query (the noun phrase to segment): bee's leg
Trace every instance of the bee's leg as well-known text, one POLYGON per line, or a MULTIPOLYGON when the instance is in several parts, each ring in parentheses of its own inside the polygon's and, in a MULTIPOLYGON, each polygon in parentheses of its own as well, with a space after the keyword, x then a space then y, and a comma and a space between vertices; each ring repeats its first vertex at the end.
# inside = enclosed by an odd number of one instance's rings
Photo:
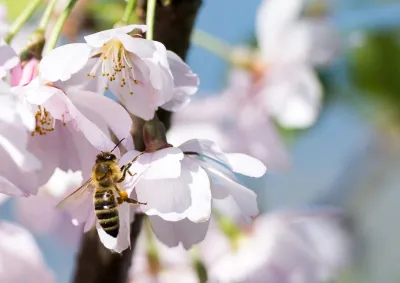
POLYGON ((145 205, 147 205, 147 201, 146 203, 137 201, 137 200, 130 198, 126 198, 126 199, 122 197, 117 197, 118 206, 119 205, 120 205, 125 202, 131 205, 136 206, 140 204, 145 205))
POLYGON ((130 204, 135 206, 140 204, 145 205, 147 205, 147 202, 140 202, 134 199, 130 198, 129 198, 124 201, 130 204))
POLYGON ((140 154, 135 157, 132 161, 122 166, 120 169, 122 172, 122 177, 117 181, 118 183, 123 182, 126 176, 126 172, 127 173, 131 176, 135 176, 136 174, 137 173, 133 174, 129 171, 129 169, 132 165, 139 157, 145 153, 146 152, 141 152, 140 154))
POLYGON ((121 197, 117 197, 117 199, 118 205, 119 205, 125 202, 131 205, 136 206, 140 204, 145 205, 147 205, 147 201, 146 203, 140 202, 136 200, 131 198, 123 199, 121 197))
POLYGON ((140 202, 134 199, 128 197, 127 191, 119 189, 116 185, 115 188, 119 194, 119 198, 118 196, 117 199, 118 205, 122 204, 124 202, 128 203, 132 205, 137 205, 141 204, 143 205, 147 205, 147 203, 140 202))
POLYGON ((130 167, 132 163, 128 163, 128 164, 122 166, 120 169, 122 172, 122 177, 116 182, 120 183, 125 180, 126 174, 127 172, 130 176, 134 176, 136 174, 132 174, 129 170, 130 167))

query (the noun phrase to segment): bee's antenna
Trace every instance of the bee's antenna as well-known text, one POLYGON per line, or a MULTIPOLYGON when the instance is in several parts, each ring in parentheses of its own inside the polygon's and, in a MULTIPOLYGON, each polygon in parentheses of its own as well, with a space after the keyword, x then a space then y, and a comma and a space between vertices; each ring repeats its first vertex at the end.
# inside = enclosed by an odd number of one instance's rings
POLYGON ((118 147, 125 138, 122 138, 115 146, 111 151, 112 152, 118 147))

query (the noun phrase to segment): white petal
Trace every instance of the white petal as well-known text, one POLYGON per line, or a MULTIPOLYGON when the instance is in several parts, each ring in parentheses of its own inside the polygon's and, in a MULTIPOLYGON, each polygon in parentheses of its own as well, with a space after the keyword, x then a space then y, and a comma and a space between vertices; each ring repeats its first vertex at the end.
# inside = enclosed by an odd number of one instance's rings
POLYGON ((10 140, 4 136, 0 135, 0 145, 10 156, 19 168, 24 172, 33 171, 37 170, 41 168, 41 163, 32 153, 28 151, 26 147, 26 143, 20 143, 26 141, 27 137, 25 136, 27 135, 26 131, 17 130, 10 127, 7 134, 10 135, 13 131, 13 138, 17 138, 19 137, 24 140, 17 141, 19 140, 10 140))
POLYGON ((181 161, 184 157, 182 151, 178 148, 171 147, 159 150, 151 154, 145 154, 138 163, 143 165, 150 164, 143 177, 143 178, 148 179, 178 178, 181 174, 181 161))
POLYGON ((201 223, 194 223, 187 219, 182 220, 177 222, 172 222, 166 221, 161 218, 157 216, 149 216, 152 228, 155 234, 159 240, 170 247, 178 246, 180 242, 185 249, 190 249, 194 245, 201 242, 204 239, 208 229, 209 221, 201 223))
POLYGON ((240 174, 252 177, 260 177, 264 175, 266 171, 266 167, 262 162, 255 158, 245 154, 237 153, 230 153, 225 155, 228 158, 229 164, 233 171, 240 174))
POLYGON ((301 12, 303 1, 295 0, 288 0, 284 1, 276 0, 263 0, 257 12, 256 21, 256 33, 259 46, 266 59, 273 60, 281 53, 282 43, 281 37, 285 35, 288 27, 295 23, 301 12))
MULTIPOLYGON (((130 167, 130 172, 135 173, 139 175, 144 179, 155 179, 174 178, 178 178, 181 174, 181 161, 184 157, 182 151, 178 148, 172 147, 162 149, 152 153, 146 153, 139 157, 137 161, 130 167)), ((122 165, 127 163, 133 160, 140 152, 134 151, 129 151, 122 156, 119 162, 122 165)))
POLYGON ((174 91, 172 99, 163 105, 162 108, 171 111, 177 111, 187 105, 190 101, 190 96, 197 92, 199 84, 199 79, 197 75, 193 73, 189 66, 177 55, 171 51, 167 51, 168 61, 174 80, 174 91))
POLYGON ((1 43, 0 44, 0 79, 6 76, 8 71, 18 65, 19 61, 20 61, 18 56, 14 49, 5 43, 3 42, 1 43))
POLYGON ((130 136, 130 132, 132 127, 132 120, 129 115, 126 111, 121 105, 109 98, 105 96, 88 91, 78 90, 75 91, 69 90, 68 95, 74 104, 83 106, 87 109, 89 109, 95 113, 106 122, 106 123, 119 140, 128 136, 130 136))
POLYGON ((198 89, 199 83, 199 79, 198 75, 194 73, 191 69, 178 55, 173 52, 168 50, 167 53, 168 62, 173 76, 174 80, 175 89, 179 89, 182 92, 188 95, 192 95, 196 93, 198 89))
POLYGON ((192 152, 196 152, 200 154, 214 159, 224 164, 228 165, 230 163, 229 162, 226 156, 219 147, 219 146, 212 141, 206 140, 197 139, 193 139, 186 142, 180 145, 179 148, 181 148, 183 152, 191 151, 192 152))
POLYGON ((124 202, 123 204, 119 206, 119 219, 120 223, 119 232, 117 238, 112 237, 105 232, 101 227, 97 221, 96 226, 100 239, 106 248, 113 250, 119 253, 130 247, 130 227, 131 223, 130 218, 130 206, 124 202))
POLYGON ((269 96, 265 96, 266 100, 266 105, 272 114, 283 127, 292 128, 303 128, 308 127, 315 123, 320 109, 322 96, 322 88, 314 72, 311 67, 304 64, 294 64, 281 69, 274 73, 271 70, 269 88, 264 91, 268 91, 269 96))
MULTIPOLYGON (((68 92, 67 95, 60 96, 58 95, 53 98, 58 101, 52 101, 52 105, 44 105, 48 111, 52 113, 53 117, 57 119, 62 120, 63 116, 66 112, 60 112, 61 108, 60 107, 62 103, 68 108, 67 112, 73 120, 72 122, 67 124, 71 129, 80 130, 89 142, 97 149, 101 151, 108 151, 114 147, 114 144, 111 140, 100 128, 81 113, 78 109, 71 101, 68 97, 68 92), (55 106, 56 102, 58 105, 52 109, 48 106, 55 106), (74 122, 74 125, 69 126, 74 122)), ((70 92, 77 92, 77 90, 75 89, 70 92)), ((118 148, 115 153, 119 154, 118 148)))
POLYGON ((118 35, 125 34, 129 33, 135 29, 140 29, 143 31, 147 30, 146 26, 142 25, 127 25, 129 26, 125 26, 117 28, 106 30, 86 36, 84 38, 87 43, 93 47, 98 48, 102 46, 107 42, 118 35))
POLYGON ((126 108, 129 112, 145 120, 149 120, 153 118, 155 111, 159 108, 156 102, 154 96, 154 89, 152 89, 150 84, 146 82, 142 84, 134 84, 132 87, 133 94, 130 94, 130 90, 126 87, 122 88, 117 84, 114 83, 110 84, 110 90, 121 102, 126 108))
POLYGON ((126 34, 121 34, 116 37, 121 41, 121 42, 126 50, 134 54, 140 58, 151 58, 156 51, 157 49, 153 41, 145 39, 132 37, 126 34))
POLYGON ((206 170, 212 180, 212 186, 213 198, 218 194, 214 194, 214 190, 225 190, 225 193, 231 195, 243 214, 246 216, 252 216, 254 217, 258 215, 257 196, 254 192, 247 188, 239 184, 228 177, 224 174, 212 167, 208 167, 206 170))
POLYGON ((4 259, 1 266, 4 271, 0 273, 0 282, 7 282, 50 283, 55 282, 53 273, 46 266, 39 248, 29 231, 15 224, 7 222, 0 222, 0 258, 4 259))
POLYGON ((71 78, 71 76, 81 70, 86 64, 89 58, 92 48, 86 44, 82 43, 74 43, 61 46, 51 51, 48 55, 44 56, 40 63, 39 67, 40 73, 40 77, 52 82, 54 82, 58 80, 65 81, 71 78))
POLYGON ((85 222, 84 228, 84 232, 87 232, 92 229, 93 225, 94 226, 96 222, 96 216, 94 212, 94 209, 93 212, 89 214, 89 215, 85 222))
POLYGON ((139 200, 147 202, 147 205, 141 206, 143 212, 149 215, 157 215, 168 221, 176 221, 181 220, 187 217, 192 221, 197 222, 203 222, 209 219, 211 211, 211 196, 209 179, 205 171, 197 164, 189 160, 184 160, 180 177, 173 179, 141 179, 136 188, 136 193, 139 200))

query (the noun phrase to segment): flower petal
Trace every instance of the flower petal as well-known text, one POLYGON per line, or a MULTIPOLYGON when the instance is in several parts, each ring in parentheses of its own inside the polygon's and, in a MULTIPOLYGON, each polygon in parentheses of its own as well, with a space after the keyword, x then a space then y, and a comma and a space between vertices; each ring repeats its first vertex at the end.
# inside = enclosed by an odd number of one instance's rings
POLYGON ((191 140, 187 141, 179 146, 179 148, 181 148, 183 152, 195 152, 206 156, 214 159, 224 164, 229 165, 229 163, 228 159, 224 153, 222 151, 217 144, 212 141, 206 140, 196 139, 191 140))
POLYGON ((264 56, 268 60, 273 60, 281 51, 282 36, 287 32, 287 28, 291 26, 300 15, 303 5, 303 1, 293 0, 279 1, 281 0, 263 0, 258 8, 256 20, 256 33, 259 46, 264 56))
POLYGON ((196 163, 189 160, 183 160, 181 174, 178 178, 172 179, 141 179, 136 186, 136 193, 139 200, 147 202, 147 205, 141 205, 143 212, 149 215, 157 215, 168 221, 176 221, 181 220, 187 217, 192 221, 197 222, 203 222, 209 219, 211 211, 211 196, 209 179, 205 171, 196 163))
POLYGON ((112 237, 105 232, 101 227, 97 221, 96 225, 97 230, 100 239, 106 248, 113 250, 119 253, 130 247, 130 227, 131 223, 130 212, 130 206, 124 202, 123 204, 119 206, 119 219, 120 223, 119 232, 117 238, 112 237))
POLYGON ((8 71, 17 66, 20 61, 18 56, 14 49, 8 45, 2 40, 2 42, 0 42, 0 79, 5 77, 6 76, 8 71))
MULTIPOLYGON (((184 158, 182 151, 180 149, 172 147, 162 149, 152 153, 146 153, 140 156, 131 166, 129 171, 132 173, 136 173, 138 177, 145 179, 153 179, 176 178, 181 175, 181 165, 180 161, 184 158)), ((133 150, 124 154, 119 161, 119 165, 124 165, 133 160, 140 152, 133 150)), ((126 180, 130 179, 127 175, 126 180)))
POLYGON ((7 260, 2 260, 2 270, 6 271, 0 273, 0 282, 14 282, 45 283, 50 283, 55 282, 54 275, 51 271, 45 264, 43 257, 32 235, 27 230, 22 227, 12 223, 2 221, 0 224, 0 258, 7 260))
POLYGON ((121 42, 126 50, 134 54, 140 58, 152 58, 153 54, 155 53, 157 49, 154 43, 154 41, 140 38, 136 38, 128 35, 126 34, 119 34, 117 37, 121 42))
MULTIPOLYGON (((12 140, 0 134, 0 145, 9 155, 20 169, 25 172, 39 170, 41 167, 41 163, 31 152, 27 150, 26 145, 27 147, 27 132, 22 129, 16 129, 11 127, 7 127, 7 135, 12 136, 12 140), (20 140, 16 140, 19 136, 20 140)), ((4 130, 5 130, 5 127, 0 127, 4 130)))
POLYGON ((153 118, 154 114, 158 107, 157 103, 155 103, 154 94, 154 89, 152 89, 150 84, 140 82, 132 86, 133 94, 130 94, 130 90, 126 88, 127 87, 122 88, 118 85, 114 83, 110 83, 110 90, 121 102, 126 108, 129 112, 145 120, 149 120, 153 118))
MULTIPOLYGON (((66 121, 68 125, 73 124, 74 129, 80 131, 93 146, 100 151, 109 151, 115 145, 111 140, 101 129, 81 113, 75 105, 71 101, 68 96, 68 94, 66 95, 62 92, 57 92, 43 105, 52 115, 54 119, 57 119, 62 121, 66 121)), ((120 152, 116 149, 117 154, 120 152)))
POLYGON ((198 223, 191 222, 190 220, 186 219, 176 222, 172 222, 166 221, 161 218, 157 216, 149 216, 152 228, 155 234, 159 240, 165 244, 170 247, 174 247, 182 243, 183 247, 188 250, 194 245, 201 242, 204 239, 208 229, 209 221, 198 223))
POLYGON ((4 194, 4 195, 9 196, 26 197, 30 195, 26 192, 20 189, 3 176, 0 176, 0 194, 4 194))
POLYGON ((40 73, 40 77, 51 82, 54 82, 58 80, 65 81, 71 78, 71 76, 81 70, 86 64, 89 58, 92 48, 86 44, 82 43, 74 43, 61 46, 51 51, 48 55, 44 56, 40 63, 39 67, 40 73))
POLYGON ((139 29, 143 31, 141 32, 145 32, 148 28, 144 25, 129 25, 121 27, 107 30, 106 30, 89 35, 84 37, 85 41, 91 46, 97 48, 101 47, 104 44, 110 40, 117 35, 126 34, 134 30, 135 29, 139 29))
POLYGON ((23 92, 26 96, 26 100, 31 104, 38 105, 42 105, 50 100, 53 96, 54 95, 65 96, 64 92, 61 90, 57 88, 49 86, 44 85, 40 85, 40 81, 39 78, 37 78, 33 80, 32 79, 31 83, 24 87, 20 88, 18 87, 14 88, 15 91, 19 93, 23 92))
POLYGON ((320 109, 322 96, 322 89, 320 83, 311 67, 305 64, 293 64, 289 66, 285 66, 273 72, 271 69, 269 84, 265 91, 269 93, 265 100, 266 107, 270 110, 270 114, 275 117, 280 124, 284 127, 291 128, 305 128, 310 126, 315 123, 320 109))
POLYGON ((190 96, 197 92, 199 84, 199 79, 196 73, 195 75, 190 68, 178 55, 171 51, 167 51, 168 61, 173 76, 174 82, 174 91, 173 96, 171 100, 162 105, 162 109, 163 108, 170 111, 177 111, 187 105, 190 101, 190 96))
POLYGON ((212 180, 212 189, 213 197, 217 196, 221 192, 214 193, 215 190, 225 191, 225 194, 231 195, 243 214, 246 216, 257 216, 259 212, 257 204, 257 196, 254 192, 247 188, 237 183, 227 176, 219 171, 212 167, 207 167, 209 168, 205 168, 208 174, 212 180))
POLYGON ((106 122, 106 123, 119 140, 128 136, 130 136, 130 132, 132 127, 132 119, 123 107, 119 104, 111 99, 107 97, 93 92, 80 90, 76 89, 70 89, 68 92, 68 96, 75 105, 79 105, 86 108, 84 109, 89 109, 95 113, 106 122))
POLYGON ((199 79, 198 75, 193 72, 189 65, 186 64, 177 54, 173 52, 168 50, 167 53, 167 57, 168 61, 172 74, 174 78, 174 82, 175 88, 179 89, 183 92, 189 94, 187 95, 192 95, 196 93, 198 89, 199 83, 199 79))
POLYGON ((260 177, 264 175, 266 171, 266 167, 262 162, 255 158, 245 154, 237 153, 230 153, 225 155, 228 158, 229 164, 233 171, 240 174, 252 177, 260 177))

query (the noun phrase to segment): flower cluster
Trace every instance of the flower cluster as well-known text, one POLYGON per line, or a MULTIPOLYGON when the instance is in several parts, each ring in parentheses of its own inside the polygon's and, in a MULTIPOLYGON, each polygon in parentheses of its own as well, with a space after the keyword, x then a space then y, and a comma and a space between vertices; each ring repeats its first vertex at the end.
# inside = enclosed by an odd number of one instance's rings
POLYGON ((324 16, 307 17, 303 13, 306 1, 298 0, 266 0, 261 2, 257 11, 255 27, 258 49, 247 46, 231 47, 230 60, 233 66, 229 74, 226 89, 219 95, 196 100, 185 109, 173 116, 173 125, 168 135, 172 142, 182 142, 189 136, 199 138, 212 137, 225 151, 239 151, 259 158, 272 169, 283 170, 289 167, 290 159, 275 127, 275 122, 281 127, 288 129, 301 129, 311 127, 316 121, 321 107, 323 91, 313 67, 321 67, 329 65, 338 53, 339 37, 324 16))
MULTIPOLYGON (((55 48, 42 58, 19 58, 13 48, 3 42, 1 58, 3 105, 7 104, 7 113, 1 116, 3 126, 1 148, 10 164, 2 173, 3 184, 0 189, 0 193, 10 196, 32 196, 17 202, 19 219, 36 232, 60 232, 59 223, 66 229, 71 229, 64 211, 54 211, 55 204, 89 178, 96 154, 114 149, 113 135, 120 141, 127 151, 119 160, 119 167, 127 164, 140 154, 140 158, 131 166, 121 188, 131 197, 145 203, 136 210, 149 216, 152 228, 159 239, 171 247, 181 243, 187 249, 203 240, 207 232, 214 199, 233 198, 246 220, 258 214, 256 196, 254 192, 239 184, 234 173, 255 177, 263 176, 267 168, 256 159, 241 153, 224 154, 214 142, 207 140, 190 140, 176 147, 169 144, 147 147, 144 154, 134 150, 131 134, 132 122, 130 114, 145 120, 154 120, 157 109, 161 108, 171 111, 178 111, 189 103, 199 84, 199 78, 182 59, 159 42, 142 38, 147 26, 141 25, 127 25, 85 36, 86 43, 72 43, 55 48), (46 217, 44 223, 31 223, 27 211, 32 209, 38 214, 46 217), (121 104, 103 94, 109 90, 121 104), (82 175, 83 179, 73 174, 70 170, 82 175), (198 233, 186 233, 189 228, 198 233)), ((87 195, 68 211, 72 217, 72 223, 87 231, 96 224, 100 238, 106 247, 121 252, 130 246, 130 228, 135 208, 126 203, 119 204, 119 237, 112 237, 105 232, 97 220, 92 196, 87 195)), ((146 143, 157 144, 157 137, 151 137, 146 143)), ((114 153, 119 156, 118 146, 114 153)))
MULTIPOLYGON (((343 216, 341 212, 335 209, 325 207, 315 210, 283 211, 262 215, 256 218, 252 227, 243 228, 240 224, 234 222, 225 217, 217 216, 212 218, 209 230, 205 239, 196 249, 186 252, 182 247, 168 248, 149 234, 148 230, 142 231, 138 241, 137 249, 132 261, 133 265, 130 271, 131 282, 150 282, 155 281, 164 282, 240 282, 318 283, 332 280, 342 268, 348 264, 351 254, 351 242, 348 231, 344 228, 343 216)), ((235 209, 233 205, 229 208, 235 209)))
MULTIPOLYGON (((257 15, 256 27, 259 49, 246 51, 239 56, 233 51, 230 56, 234 66, 229 75, 229 86, 221 96, 190 102, 199 87, 199 78, 181 58, 161 43, 148 36, 152 25, 129 25, 127 20, 119 22, 111 29, 84 36, 84 43, 70 43, 53 48, 59 36, 54 31, 49 38, 44 29, 54 6, 49 5, 39 27, 21 49, 10 44, 10 34, 0 33, 0 155, 0 203, 15 196, 15 210, 18 221, 37 234, 54 234, 75 245, 84 232, 95 228, 101 241, 107 249, 120 253, 131 247, 131 227, 137 213, 145 216, 131 275, 135 281, 196 282, 205 274, 209 282, 317 282, 330 279, 346 260, 347 239, 338 223, 339 216, 325 211, 309 214, 302 212, 259 214, 256 192, 241 184, 240 178, 261 178, 266 173, 267 165, 275 169, 287 168, 290 159, 276 131, 276 123, 287 128, 305 128, 316 122, 323 92, 312 67, 330 62, 335 52, 317 44, 316 39, 332 31, 321 21, 306 19, 302 14, 303 0, 269 0, 262 2, 257 15), (160 109, 175 112, 169 133, 157 114, 160 109), (56 210, 56 205, 72 195, 75 204, 56 210), (335 247, 328 251, 324 250, 327 229, 335 247), (118 229, 116 234, 109 233, 111 228, 118 229), (302 266, 295 266, 301 260, 302 266)), ((45 266, 31 235, 22 228, 0 220, 0 282, 22 281, 21 268, 37 275, 41 282, 54 282, 53 276, 45 266), (1 272, 7 265, 1 260, 11 254, 8 264, 15 274, 1 272), (24 251, 9 251, 12 241, 18 241, 24 251)), ((0 15, 0 28, 7 25, 0 15)), ((65 10, 71 12, 71 0, 65 10)))

